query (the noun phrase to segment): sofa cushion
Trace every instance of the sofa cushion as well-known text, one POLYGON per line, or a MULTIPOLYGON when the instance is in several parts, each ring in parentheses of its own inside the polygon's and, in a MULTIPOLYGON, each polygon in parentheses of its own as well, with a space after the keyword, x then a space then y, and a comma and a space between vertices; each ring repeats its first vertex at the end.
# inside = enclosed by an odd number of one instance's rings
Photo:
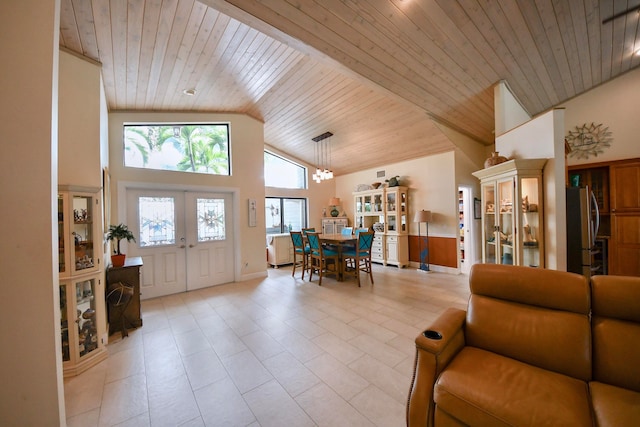
POLYGON ((640 277, 622 276, 594 276, 592 279, 592 310, 594 315, 602 317, 608 317, 638 323, 640 323, 640 277))
POLYGON ((591 329, 588 315, 564 311, 540 308, 488 297, 472 294, 467 313, 465 329, 466 344, 503 355, 539 367, 587 381, 591 380, 591 329))
POLYGON ((593 407, 598 426, 603 427, 614 427, 637 426, 640 419, 640 393, 606 384, 598 382, 591 382, 589 385, 592 398, 593 407))
POLYGON ((640 392, 640 324, 613 319, 594 316, 592 325, 593 329, 593 380, 640 392))
POLYGON ((593 345, 593 380, 640 392, 640 277, 594 276, 592 280, 592 294, 593 318, 592 323, 593 345))
POLYGON ((574 378, 535 367, 497 354, 473 347, 465 347, 438 378, 434 388, 434 400, 438 408, 449 414, 454 414, 462 422, 469 425, 494 425, 499 426, 528 425, 593 426, 587 383, 574 378))
POLYGON ((481 264, 473 265, 469 278, 470 289, 473 294, 511 301, 531 306, 535 306, 588 315, 591 309, 589 282, 585 277, 577 274, 560 271, 528 267, 481 264))

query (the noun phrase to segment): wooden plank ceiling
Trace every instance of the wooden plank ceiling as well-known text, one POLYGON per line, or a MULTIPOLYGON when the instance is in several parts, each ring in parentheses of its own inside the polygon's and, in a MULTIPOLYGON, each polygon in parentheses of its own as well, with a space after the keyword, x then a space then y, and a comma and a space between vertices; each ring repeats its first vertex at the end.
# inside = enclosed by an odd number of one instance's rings
POLYGON ((327 131, 333 132, 331 166, 337 175, 455 149, 454 145, 435 124, 441 122, 488 146, 494 141, 493 85, 504 79, 530 115, 536 115, 640 65, 640 56, 633 54, 640 46, 639 15, 635 10, 603 24, 603 20, 640 6, 640 0, 286 0, 264 2, 252 0, 61 0, 60 46, 101 63, 109 110, 204 111, 245 113, 265 122, 265 143, 308 163, 315 164, 313 137, 327 131), (194 97, 183 94, 186 89, 196 89, 194 97))

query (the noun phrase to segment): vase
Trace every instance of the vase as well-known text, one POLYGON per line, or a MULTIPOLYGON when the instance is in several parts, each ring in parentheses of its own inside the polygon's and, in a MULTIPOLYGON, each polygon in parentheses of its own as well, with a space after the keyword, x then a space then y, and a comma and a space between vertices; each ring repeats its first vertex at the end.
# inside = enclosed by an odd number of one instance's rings
POLYGON ((491 157, 490 157, 485 160, 484 167, 487 168, 507 161, 508 160, 506 157, 502 156, 499 155, 499 152, 495 151, 497 152, 492 152, 492 153, 491 157))
POLYGON ((337 217, 339 214, 339 212, 335 206, 334 206, 330 213, 332 217, 337 217))
POLYGON ((124 254, 115 254, 111 256, 111 259, 113 267, 120 267, 124 266, 126 255, 124 254))

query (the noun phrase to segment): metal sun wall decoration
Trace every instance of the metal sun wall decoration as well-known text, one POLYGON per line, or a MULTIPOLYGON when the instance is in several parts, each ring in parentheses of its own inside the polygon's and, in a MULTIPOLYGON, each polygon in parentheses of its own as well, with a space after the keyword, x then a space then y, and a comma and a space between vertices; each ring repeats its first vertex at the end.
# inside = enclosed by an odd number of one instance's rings
POLYGON ((580 126, 576 126, 574 130, 570 131, 566 137, 567 142, 571 148, 570 157, 575 157, 578 159, 588 159, 591 155, 596 157, 604 152, 604 148, 610 147, 612 142, 611 133, 608 127, 603 126, 603 124, 584 124, 580 126))

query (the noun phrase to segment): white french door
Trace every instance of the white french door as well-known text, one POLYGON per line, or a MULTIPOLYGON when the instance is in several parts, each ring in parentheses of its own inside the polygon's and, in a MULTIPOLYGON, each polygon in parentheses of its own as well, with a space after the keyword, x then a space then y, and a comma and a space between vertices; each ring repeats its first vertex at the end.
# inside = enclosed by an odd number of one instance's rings
POLYGON ((128 245, 128 256, 142 256, 144 266, 142 270, 141 285, 142 298, 146 299, 229 282, 234 280, 234 259, 232 197, 230 193, 217 193, 182 191, 166 191, 142 189, 127 189, 127 222, 137 241, 128 245))

